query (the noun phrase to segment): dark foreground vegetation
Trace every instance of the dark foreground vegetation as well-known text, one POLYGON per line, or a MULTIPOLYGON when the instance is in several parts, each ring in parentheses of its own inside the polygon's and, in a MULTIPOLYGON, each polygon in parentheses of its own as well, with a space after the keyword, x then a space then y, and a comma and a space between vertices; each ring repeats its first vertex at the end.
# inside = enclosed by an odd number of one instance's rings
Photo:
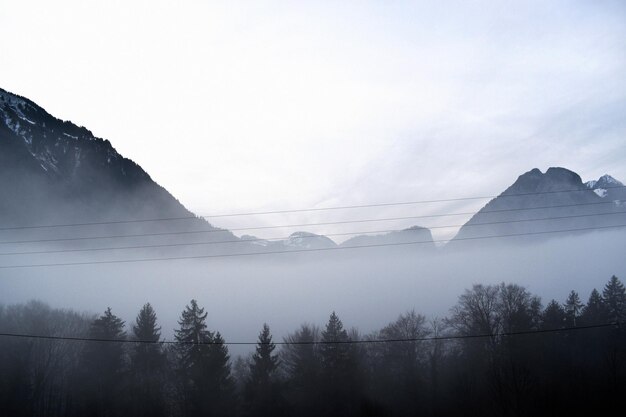
POLYGON ((447 319, 428 319, 412 311, 402 314, 393 322, 368 336, 345 328, 334 312, 323 328, 305 324, 286 337, 280 347, 273 344, 269 326, 262 327, 254 354, 232 361, 221 333, 206 328, 207 313, 193 299, 181 314, 173 343, 162 343, 155 310, 148 303, 141 308, 135 322, 128 326, 109 309, 97 318, 66 310, 53 309, 39 302, 0 307, 0 332, 96 339, 100 341, 0 337, 0 415, 5 416, 238 416, 451 416, 623 415, 626 390, 626 330, 618 325, 626 319, 626 292, 621 282, 613 276, 601 292, 593 290, 585 304, 574 290, 560 303, 552 299, 544 308, 539 298, 517 284, 477 285, 460 296, 447 319), (533 332, 528 334, 502 335, 514 332, 533 332), (417 341, 398 341, 404 339, 428 339, 417 341), (456 339, 431 339, 452 336, 456 339))

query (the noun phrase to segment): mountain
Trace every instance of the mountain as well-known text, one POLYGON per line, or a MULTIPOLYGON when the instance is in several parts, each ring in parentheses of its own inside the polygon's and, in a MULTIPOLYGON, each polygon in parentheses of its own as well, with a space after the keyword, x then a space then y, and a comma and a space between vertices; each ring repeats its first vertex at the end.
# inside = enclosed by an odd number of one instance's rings
POLYGON ((591 231, 595 228, 606 228, 613 225, 626 224, 626 204, 620 199, 607 198, 609 192, 616 196, 623 192, 623 188, 617 188, 622 184, 608 175, 595 182, 583 183, 579 175, 567 168, 548 168, 544 174, 536 168, 520 176, 515 182, 496 198, 492 200, 469 220, 459 231, 452 242, 459 242, 463 240, 473 240, 478 237, 509 235, 522 235, 515 240, 531 240, 561 235, 558 231, 572 229, 588 229, 570 233, 591 231), (607 191, 601 187, 607 187, 607 191))
POLYGON ((126 212, 136 218, 150 218, 160 216, 193 216, 171 194, 154 182, 146 172, 134 162, 121 156, 112 146, 109 141, 97 138, 87 129, 55 118, 29 100, 0 89, 0 180, 3 197, 2 222, 23 222, 29 224, 35 219, 40 222, 69 218, 76 222, 89 219, 120 218, 106 214, 118 211, 126 212), (45 200, 45 204, 36 204, 38 200, 45 200))
MULTIPOLYGON (((108 140, 95 137, 88 129, 54 117, 30 100, 0 89, 0 228, 27 227, 3 231, 3 238, 40 238, 44 240, 53 237, 114 235, 123 234, 162 233, 158 242, 237 240, 230 232, 218 229, 189 211, 166 190, 155 182, 139 165, 119 154, 108 140), (140 220, 135 222, 85 226, 34 228, 28 226, 101 222, 116 222, 121 219, 140 220), (184 235, 167 234, 173 232, 203 232, 184 235), (162 218, 172 219, 167 221, 144 221, 162 218)), ((156 238, 141 239, 142 244, 156 242, 156 238)), ((137 243, 138 239, 126 239, 123 243, 137 243)))
MULTIPOLYGON (((82 240, 86 236, 117 236, 103 240, 106 246, 157 246, 149 251, 170 255, 178 251, 186 254, 227 253, 257 251, 277 251, 311 249, 330 249, 339 246, 327 236, 302 231, 296 232, 283 240, 265 240, 246 235, 238 239, 229 231, 216 228, 189 211, 165 189, 159 185, 137 164, 119 154, 108 140, 99 138, 87 129, 54 117, 31 100, 0 89, 0 228, 4 228, 3 241, 11 240, 44 242, 45 246, 55 245, 74 250, 78 242, 81 249, 102 247, 102 239, 82 240), (30 227, 34 226, 71 225, 66 227, 30 227), (78 223, 106 223, 75 226, 78 223), (170 219, 163 221, 150 221, 150 219, 170 219), (120 222, 127 219, 135 221, 120 222)), ((432 241, 430 231, 418 226, 401 231, 378 235, 356 236, 343 243, 340 247, 388 244, 416 241, 432 241)), ((125 256, 133 257, 136 253, 123 252, 125 256)))
MULTIPOLYGON (((407 245, 407 250, 434 247, 430 230, 417 226, 387 234, 355 236, 338 245, 326 236, 300 231, 281 241, 258 239, 250 236, 236 237, 229 231, 217 228, 190 212, 166 190, 155 182, 139 165, 119 154, 109 141, 96 137, 86 128, 56 118, 30 100, 0 89, 0 227, 3 231, 3 241, 33 241, 73 248, 78 244, 87 249, 101 247, 103 237, 109 246, 124 245, 155 246, 154 251, 170 255, 177 250, 186 254, 227 253, 253 251, 278 251, 294 249, 322 249, 340 247, 390 245, 411 242, 428 242, 423 244, 407 245), (176 244, 176 249, 163 246, 168 244, 176 244), (149 219, 168 219, 155 222, 149 219)), ((507 235, 527 235, 533 238, 553 236, 545 233, 571 229, 593 229, 626 223, 626 189, 621 182, 608 175, 584 183, 578 174, 564 168, 550 168, 544 174, 536 168, 520 176, 513 184, 474 215, 459 231, 452 243, 483 237, 507 235)))
POLYGON ((414 226, 406 229, 382 234, 372 235, 361 235, 353 237, 343 242, 340 246, 347 247, 357 246, 388 245, 392 246, 404 243, 415 242, 421 242, 405 246, 414 249, 433 248, 434 246, 432 235, 429 229, 418 226, 414 226))
POLYGON ((626 189, 621 182, 606 173, 598 179, 586 182, 585 186, 595 192, 599 197, 614 201, 617 200, 626 201, 626 189))
POLYGON ((414 226, 406 229, 382 234, 370 235, 361 235, 355 236, 345 241, 339 245, 326 236, 302 231, 292 233, 287 239, 275 240, 271 240, 260 239, 254 236, 248 235, 243 235, 241 239, 270 250, 275 251, 295 249, 297 250, 306 249, 321 249, 344 248, 368 246, 392 246, 397 245, 402 247, 406 247, 413 251, 422 249, 435 247, 430 230, 419 226, 414 226), (411 245, 400 245, 404 243, 412 243, 415 242, 421 242, 419 244, 411 245))
POLYGON ((327 249, 337 247, 337 244, 332 240, 326 236, 302 231, 292 233, 287 239, 272 240, 260 239, 254 236, 248 235, 241 236, 242 240, 251 242, 253 244, 267 249, 271 251, 299 250, 308 249, 327 249))

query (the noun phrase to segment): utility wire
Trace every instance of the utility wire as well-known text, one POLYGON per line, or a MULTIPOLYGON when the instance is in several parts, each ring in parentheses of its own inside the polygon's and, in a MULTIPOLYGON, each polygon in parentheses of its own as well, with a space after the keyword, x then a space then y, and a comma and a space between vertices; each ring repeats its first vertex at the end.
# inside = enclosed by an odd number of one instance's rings
MULTIPOLYGON (((202 242, 189 242, 162 244, 119 246, 92 248, 66 249, 34 251, 12 252, 0 252, 0 256, 30 255, 39 254, 86 252, 141 249, 172 247, 213 245, 217 244, 244 243, 263 241, 281 241, 289 238, 290 236, 285 237, 264 239, 260 238, 202 242)), ((490 225, 530 222, 538 221, 559 220, 586 217, 594 217, 608 215, 613 215, 626 214, 626 211, 615 212, 565 216, 537 218, 533 219, 522 219, 506 221, 486 222, 466 224, 432 226, 427 229, 439 229, 463 227, 472 227, 490 225)), ((365 235, 369 233, 411 232, 411 229, 390 229, 392 230, 351 232, 347 233, 336 233, 320 235, 313 234, 311 235, 299 236, 300 239, 309 238, 352 235, 365 235)))
MULTIPOLYGON (((572 327, 565 327, 557 329, 548 329, 482 334, 435 336, 427 337, 376 339, 349 340, 337 341, 283 341, 271 342, 276 345, 322 345, 345 344, 367 344, 390 343, 399 343, 429 341, 438 341, 487 338, 507 337, 525 335, 555 333, 612 327, 620 327, 618 322, 611 323, 572 327)), ((61 336, 9 333, 0 333, 0 336, 6 337, 66 341, 102 342, 111 343, 154 344, 197 345, 214 345, 218 344, 231 345, 256 345, 262 342, 221 342, 207 341, 203 342, 183 341, 165 341, 120 339, 91 338, 83 337, 61 336)))
MULTIPOLYGON (((363 219, 342 221, 310 223, 292 224, 262 226, 238 228, 230 229, 220 229, 198 230, 147 233, 101 236, 85 236, 60 238, 24 240, 4 241, 0 241, 0 245, 10 244, 39 243, 67 241, 106 239, 115 239, 139 237, 146 237, 176 235, 213 233, 229 233, 235 231, 244 231, 296 227, 319 226, 358 223, 366 223, 384 221, 406 220, 410 219, 433 218, 453 216, 478 214, 475 212, 466 212, 464 213, 454 213, 412 216, 396 217, 376 219, 363 219)), ((534 207, 492 210, 481 213, 486 214, 544 209, 576 207, 587 206, 603 205, 607 204, 614 205, 613 201, 598 202, 534 207)))
MULTIPOLYGON (((48 228, 73 227, 97 225, 118 224, 180 220, 189 219, 231 217, 257 215, 278 214, 335 210, 348 209, 378 207, 423 204, 475 200, 497 198, 505 198, 523 196, 565 193, 584 192, 593 192, 592 189, 584 188, 586 189, 573 189, 526 193, 505 194, 444 199, 411 201, 358 205, 340 206, 317 208, 310 208, 287 210, 263 211, 253 212, 224 214, 197 216, 188 216, 161 218, 106 221, 60 224, 38 225, 31 225, 8 227, 0 228, 0 231, 29 229, 48 228)), ((622 185, 620 186, 606 187, 603 189, 611 189, 626 188, 626 186, 622 185)))
MULTIPOLYGON (((124 259, 96 261, 69 262, 55 263, 29 264, 7 265, 0 266, 0 269, 13 269, 66 266, 94 265, 124 263, 157 262, 161 261, 224 258, 248 256, 254 256, 280 254, 288 254, 308 252, 319 252, 382 247, 387 247, 411 245, 416 244, 430 244, 434 243, 447 242, 446 240, 430 240, 426 241, 419 241, 379 244, 375 244, 354 246, 340 246, 328 248, 297 249, 281 251, 250 252, 227 254, 197 255, 189 256, 163 257, 154 258, 124 259)), ((583 231, 600 230, 619 228, 626 227, 626 224, 603 226, 547 231, 530 232, 500 235, 472 237, 458 238, 454 241, 480 240, 488 239, 549 234, 583 231)))

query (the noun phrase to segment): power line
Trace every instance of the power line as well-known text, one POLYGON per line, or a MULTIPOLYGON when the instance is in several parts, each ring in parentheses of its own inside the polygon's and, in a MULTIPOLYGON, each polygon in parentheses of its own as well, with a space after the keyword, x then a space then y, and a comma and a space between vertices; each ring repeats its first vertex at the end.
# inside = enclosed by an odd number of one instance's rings
MULTIPOLYGON (((433 218, 464 215, 472 215, 476 212, 466 212, 464 213, 454 213, 412 216, 396 217, 376 219, 363 219, 342 221, 310 223, 292 224, 262 226, 227 229, 193 230, 165 232, 143 233, 119 235, 99 236, 85 236, 61 238, 25 240, 0 241, 0 245, 9 244, 38 243, 85 240, 108 239, 115 239, 139 237, 147 237, 177 235, 215 233, 229 233, 235 231, 241 231, 260 230, 282 228, 299 227, 318 226, 386 221, 404 220, 426 218, 433 218)), ((493 210, 481 214, 486 214, 544 209, 576 207, 585 206, 605 205, 606 204, 614 205, 615 203, 611 201, 605 201, 601 202, 585 203, 522 208, 517 208, 493 210)))
MULTIPOLYGON (((418 241, 352 246, 340 246, 328 248, 297 249, 281 251, 250 252, 227 254, 200 255, 169 257, 150 258, 111 260, 72 262, 12 265, 6 265, 0 266, 0 269, 12 269, 65 266, 96 265, 104 264, 127 263, 153 262, 177 260, 207 259, 214 258, 225 258, 247 256, 254 256, 280 254, 288 254, 308 252, 316 252, 383 247, 404 246, 406 245, 440 243, 447 242, 446 240, 430 240, 426 241, 418 241)), ((458 238, 454 241, 478 240, 500 238, 550 234, 581 231, 600 230, 626 227, 626 224, 603 226, 547 231, 530 232, 522 233, 500 235, 473 237, 458 238)))
MULTIPOLYGON (((0 231, 45 228, 76 227, 96 225, 119 224, 147 222, 182 220, 188 219, 232 217, 256 215, 279 214, 336 210, 362 208, 409 205, 449 202, 488 199, 497 197, 502 198, 536 195, 581 192, 593 192, 592 189, 586 188, 584 189, 574 189, 524 193, 507 194, 441 199, 398 202, 357 205, 340 206, 317 208, 310 208, 287 210, 264 211, 210 215, 196 216, 188 216, 146 219, 136 219, 92 222, 58 224, 18 226, 0 228, 0 231)), ((606 187, 603 189, 611 189, 626 188, 625 185, 618 186, 606 187)))
MULTIPOLYGON (((469 339, 507 337, 525 335, 555 333, 584 330, 619 326, 618 322, 611 323, 572 327, 566 327, 555 329, 546 329, 522 331, 481 334, 437 336, 407 338, 369 339, 334 341, 285 341, 271 342, 276 345, 317 345, 340 344, 366 344, 420 342, 425 341, 439 341, 469 339)), ((137 340, 127 339, 112 339, 45 335, 10 333, 0 333, 1 337, 8 337, 49 340, 62 341, 74 341, 116 343, 147 344, 203 345, 214 345, 218 344, 231 345, 256 345, 260 342, 222 342, 206 341, 202 342, 172 341, 137 340)))
MULTIPOLYGON (((262 239, 261 238, 203 242, 189 242, 162 244, 142 245, 121 246, 94 248, 66 249, 16 252, 0 253, 0 256, 32 255, 39 254, 68 253, 79 252, 90 252, 120 250, 160 248, 169 247, 196 246, 235 243, 245 243, 263 241, 280 241, 290 238, 288 237, 262 239)), ((427 229, 440 229, 462 227, 473 227, 491 225, 554 220, 559 220, 586 217, 594 217, 606 215, 611 215, 626 214, 626 210, 617 212, 577 215, 539 218, 531 219, 522 219, 506 221, 487 222, 459 225, 450 225, 432 226, 427 229)), ((407 232, 411 229, 392 229, 388 230, 363 232, 336 233, 320 235, 308 235, 298 237, 300 238, 314 238, 322 236, 326 237, 331 236, 364 235, 368 233, 380 233, 407 232)))

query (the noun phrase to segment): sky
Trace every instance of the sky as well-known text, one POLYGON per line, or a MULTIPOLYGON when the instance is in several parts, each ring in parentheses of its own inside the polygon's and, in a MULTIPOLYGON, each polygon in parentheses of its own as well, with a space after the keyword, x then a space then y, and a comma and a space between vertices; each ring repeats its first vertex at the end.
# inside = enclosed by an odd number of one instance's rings
MULTIPOLYGON (((626 3, 619 1, 466 1, 458 2, 346 1, 256 2, 218 1, 0 1, 0 87, 29 98, 55 116, 88 127, 96 136, 108 139, 121 154, 135 161, 190 209, 199 215, 497 195, 529 169, 562 166, 578 172, 585 181, 608 173, 626 182, 626 3)), ((229 228, 268 224, 284 224, 478 210, 486 201, 459 203, 214 219, 215 224, 229 228)), ((461 224, 469 216, 453 219, 370 224, 361 231, 406 227, 461 224)), ((356 232, 355 225, 307 229, 319 233, 356 232)), ((282 229, 249 234, 275 238, 290 230, 282 229)), ((432 230, 436 238, 448 239, 456 228, 432 230)))

